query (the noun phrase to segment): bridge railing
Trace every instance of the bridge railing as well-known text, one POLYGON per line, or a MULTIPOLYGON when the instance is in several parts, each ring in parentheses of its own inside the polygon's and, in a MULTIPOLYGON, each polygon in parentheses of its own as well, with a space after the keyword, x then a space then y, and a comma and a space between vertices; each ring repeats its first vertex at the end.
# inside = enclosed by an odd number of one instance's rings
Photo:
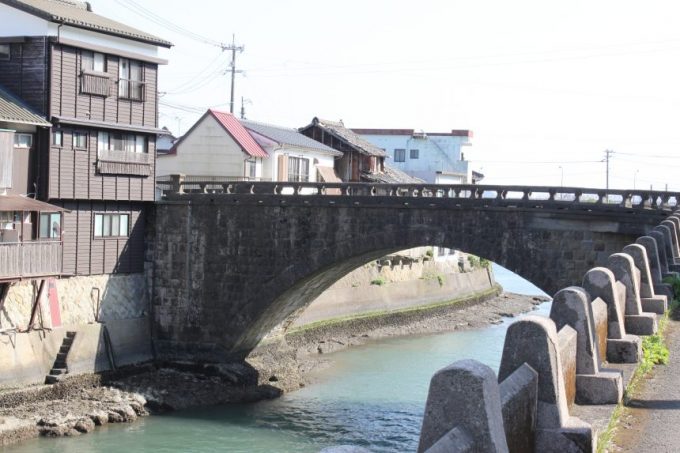
POLYGON ((363 183, 332 183, 241 181, 213 178, 186 177, 182 175, 171 175, 157 179, 157 185, 164 195, 192 193, 252 195, 324 196, 333 197, 389 197, 412 198, 440 198, 464 200, 477 200, 482 204, 509 206, 550 204, 561 205, 603 205, 644 209, 666 209, 678 206, 680 199, 680 193, 646 190, 622 190, 573 187, 535 186, 478 185, 464 184, 449 185, 433 184, 385 184, 363 183))

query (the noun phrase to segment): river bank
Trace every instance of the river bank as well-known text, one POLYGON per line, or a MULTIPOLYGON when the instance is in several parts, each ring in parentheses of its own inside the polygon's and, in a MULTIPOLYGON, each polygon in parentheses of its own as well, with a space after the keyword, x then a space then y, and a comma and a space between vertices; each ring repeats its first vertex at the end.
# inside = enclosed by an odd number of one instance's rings
POLYGON ((546 298, 503 294, 486 300, 476 300, 381 316, 367 316, 357 319, 325 323, 292 332, 281 342, 268 343, 254 352, 246 364, 198 367, 184 364, 127 368, 116 373, 73 377, 53 386, 35 386, 31 388, 4 392, 0 396, 0 446, 42 434, 52 436, 71 436, 89 432, 97 425, 119 422, 130 422, 146 414, 198 406, 254 401, 278 397, 284 391, 293 391, 313 381, 315 371, 331 365, 332 357, 328 353, 387 337, 472 329, 500 322, 502 316, 513 316, 530 310, 546 298))

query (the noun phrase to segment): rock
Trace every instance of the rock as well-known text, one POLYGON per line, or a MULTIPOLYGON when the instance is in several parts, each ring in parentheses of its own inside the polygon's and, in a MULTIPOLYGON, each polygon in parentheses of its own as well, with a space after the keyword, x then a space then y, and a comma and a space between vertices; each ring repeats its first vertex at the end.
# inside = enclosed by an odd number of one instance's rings
POLYGON ((95 422, 89 418, 85 418, 81 419, 75 424, 74 429, 81 433, 88 433, 94 430, 95 428, 95 422))
POLYGON ((107 413, 103 411, 99 410, 96 410, 87 415, 93 421, 95 425, 100 426, 101 426, 109 422, 109 417, 107 413))

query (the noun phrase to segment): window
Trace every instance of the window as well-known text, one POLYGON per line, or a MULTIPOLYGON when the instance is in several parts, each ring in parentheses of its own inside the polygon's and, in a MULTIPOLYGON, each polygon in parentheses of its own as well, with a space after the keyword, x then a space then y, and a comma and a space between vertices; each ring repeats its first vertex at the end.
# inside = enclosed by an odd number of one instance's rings
POLYGON ((309 160, 307 159, 296 157, 289 157, 288 164, 288 181, 305 182, 309 182, 309 160))
POLYGON ((88 136, 87 133, 83 132, 74 132, 73 135, 73 147, 76 148, 87 148, 87 140, 88 136))
POLYGON ((142 66, 140 62, 123 58, 121 58, 119 65, 119 97, 137 100, 143 100, 142 66))
POLYGON ((256 179, 256 172, 257 168, 256 161, 250 160, 249 159, 246 163, 246 175, 249 179, 253 180, 256 179))
POLYGON ((11 56, 11 48, 10 44, 0 44, 0 60, 9 60, 11 56))
POLYGON ((129 237, 129 214, 95 214, 94 223, 94 237, 129 237))
POLYGON ((14 139, 14 147, 26 148, 30 148, 32 146, 33 142, 33 138, 32 134, 24 134, 18 133, 20 134, 15 134, 14 139))
POLYGON ((39 230, 39 238, 46 239, 59 239, 61 235, 61 213, 40 213, 39 230))
POLYGON ((394 152, 394 162, 405 162, 405 149, 395 149, 394 152))
POLYGON ((417 149, 411 149, 410 152, 410 159, 419 159, 419 150, 417 149))
POLYGON ((59 146, 59 147, 63 146, 63 133, 62 131, 58 131, 54 130, 52 134, 52 144, 55 146, 59 146))
POLYGON ((109 132, 99 132, 97 147, 98 151, 122 151, 140 153, 147 153, 148 149, 147 138, 143 135, 126 134, 109 132))
POLYGON ((99 72, 106 72, 105 61, 105 55, 101 53, 88 51, 83 51, 82 54, 81 69, 99 72))

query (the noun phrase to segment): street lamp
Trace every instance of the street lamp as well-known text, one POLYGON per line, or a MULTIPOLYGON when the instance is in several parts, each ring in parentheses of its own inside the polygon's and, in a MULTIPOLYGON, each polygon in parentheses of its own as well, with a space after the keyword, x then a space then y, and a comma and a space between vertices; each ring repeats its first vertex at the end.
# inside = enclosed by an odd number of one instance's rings
POLYGON ((634 173, 633 184, 633 188, 635 191, 636 187, 636 177, 639 171, 639 169, 636 169, 634 173))
POLYGON ((562 189, 563 185, 563 180, 564 174, 563 167, 561 166, 557 167, 559 168, 561 172, 560 186, 562 189))

